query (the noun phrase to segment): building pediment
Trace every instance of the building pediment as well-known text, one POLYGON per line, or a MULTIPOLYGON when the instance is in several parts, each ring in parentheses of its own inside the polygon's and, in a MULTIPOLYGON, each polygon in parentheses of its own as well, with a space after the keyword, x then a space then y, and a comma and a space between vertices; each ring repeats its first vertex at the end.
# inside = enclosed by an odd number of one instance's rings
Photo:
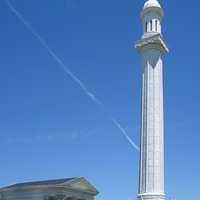
POLYGON ((96 188, 89 182, 83 177, 79 177, 81 178, 77 178, 70 181, 65 182, 61 184, 60 185, 67 189, 74 190, 75 190, 86 193, 90 193, 94 195, 98 194, 98 192, 96 188))
POLYGON ((40 189, 53 189, 51 190, 60 188, 62 190, 69 191, 73 191, 92 195, 94 196, 98 194, 98 192, 96 188, 83 177, 79 177, 81 178, 71 178, 65 179, 49 180, 45 181, 29 182, 16 184, 12 185, 2 188, 0 188, 0 193, 3 192, 9 192, 32 191, 40 189))

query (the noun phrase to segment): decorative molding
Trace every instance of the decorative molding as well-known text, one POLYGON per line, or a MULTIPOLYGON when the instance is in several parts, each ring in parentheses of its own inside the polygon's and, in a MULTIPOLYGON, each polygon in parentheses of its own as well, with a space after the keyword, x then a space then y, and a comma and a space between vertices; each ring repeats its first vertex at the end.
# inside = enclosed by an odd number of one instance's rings
POLYGON ((155 34, 155 35, 148 37, 144 38, 140 40, 135 43, 135 48, 141 53, 142 53, 149 49, 156 49, 162 51, 164 53, 170 52, 169 51, 161 35, 162 34, 155 34))
POLYGON ((144 9, 141 13, 141 18, 143 19, 145 15, 146 15, 150 12, 157 12, 162 18, 164 16, 164 12, 163 9, 155 6, 151 7, 149 7, 144 9))
POLYGON ((138 194, 137 199, 140 200, 153 200, 151 199, 156 200, 164 200, 165 198, 165 194, 161 193, 144 193, 142 194, 138 194))

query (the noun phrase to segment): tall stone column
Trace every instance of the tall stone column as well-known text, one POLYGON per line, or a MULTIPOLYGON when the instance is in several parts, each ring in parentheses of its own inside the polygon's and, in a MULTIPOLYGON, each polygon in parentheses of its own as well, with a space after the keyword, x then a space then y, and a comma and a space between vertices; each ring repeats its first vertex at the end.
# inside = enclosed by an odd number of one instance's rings
POLYGON ((142 106, 141 129, 140 161, 139 178, 139 183, 138 200, 161 200, 165 199, 164 188, 164 153, 163 120, 163 66, 162 57, 164 53, 169 52, 164 42, 161 32, 161 22, 163 15, 163 10, 157 0, 148 0, 145 4, 141 14, 144 32, 141 39, 137 42, 135 46, 141 54, 142 58, 142 106))

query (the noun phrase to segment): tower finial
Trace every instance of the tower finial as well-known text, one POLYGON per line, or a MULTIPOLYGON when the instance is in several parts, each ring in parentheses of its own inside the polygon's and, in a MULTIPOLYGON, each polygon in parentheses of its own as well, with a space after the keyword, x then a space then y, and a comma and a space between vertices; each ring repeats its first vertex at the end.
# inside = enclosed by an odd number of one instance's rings
POLYGON ((145 3, 141 13, 141 16, 143 25, 143 29, 144 33, 142 37, 145 38, 159 33, 160 35, 161 33, 161 24, 162 18, 164 14, 163 10, 161 6, 157 0, 147 0, 145 3))

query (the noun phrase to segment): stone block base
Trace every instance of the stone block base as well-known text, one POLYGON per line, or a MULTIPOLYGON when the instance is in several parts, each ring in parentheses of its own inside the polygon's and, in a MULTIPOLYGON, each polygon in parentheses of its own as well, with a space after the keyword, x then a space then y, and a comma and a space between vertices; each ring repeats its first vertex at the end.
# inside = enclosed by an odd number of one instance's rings
POLYGON ((138 200, 165 200, 165 195, 163 194, 149 193, 145 193, 141 194, 138 194, 137 199, 138 200))

